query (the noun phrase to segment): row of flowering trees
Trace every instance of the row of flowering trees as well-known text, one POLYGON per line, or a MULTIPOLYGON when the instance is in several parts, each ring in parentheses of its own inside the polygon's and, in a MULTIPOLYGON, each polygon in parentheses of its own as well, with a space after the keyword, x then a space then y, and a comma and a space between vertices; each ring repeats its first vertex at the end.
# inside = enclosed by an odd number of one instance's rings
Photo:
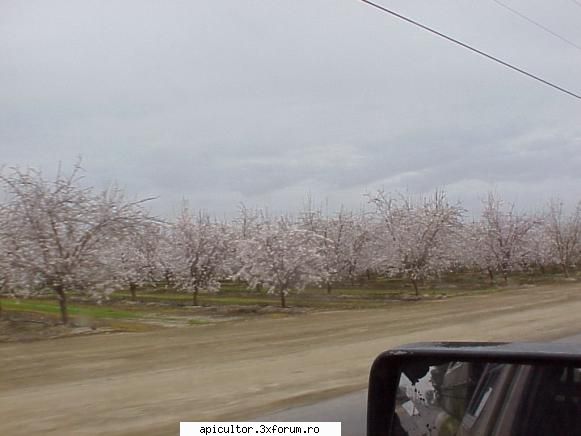
POLYGON ((394 194, 381 191, 369 196, 370 210, 356 212, 343 209, 331 215, 309 205, 297 217, 268 215, 262 211, 240 207, 237 217, 229 222, 217 220, 207 213, 183 206, 175 219, 168 221, 152 217, 145 208, 147 200, 131 201, 115 186, 99 191, 83 185, 81 167, 76 166, 70 174, 58 173, 52 180, 35 170, 11 169, 0 174, 4 197, 0 203, 0 293, 21 296, 50 292, 58 299, 63 323, 68 323, 67 301, 71 293, 82 293, 101 301, 117 289, 128 289, 134 298, 137 289, 146 284, 165 282, 177 291, 190 294, 194 305, 198 304, 198 293, 216 291, 224 279, 236 279, 278 295, 284 308, 288 293, 314 285, 324 286, 330 294, 334 285, 352 283, 367 274, 407 277, 416 291, 423 280, 449 271, 474 270, 485 271, 493 282, 497 275, 506 280, 510 272, 533 266, 541 268, 558 264, 566 276, 581 258, 581 208, 568 213, 560 201, 553 200, 543 213, 533 216, 523 214, 491 192, 484 201, 481 216, 470 221, 461 205, 450 203, 443 189, 426 196, 394 194))

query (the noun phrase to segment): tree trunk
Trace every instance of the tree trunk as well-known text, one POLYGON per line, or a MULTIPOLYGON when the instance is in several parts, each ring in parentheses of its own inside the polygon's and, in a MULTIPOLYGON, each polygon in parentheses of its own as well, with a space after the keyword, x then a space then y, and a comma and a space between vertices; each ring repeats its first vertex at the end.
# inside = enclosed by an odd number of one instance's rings
POLYGON ((569 270, 567 264, 563 263, 565 264, 562 264, 562 268, 565 276, 567 278, 569 278, 569 270))
POLYGON ((282 308, 286 308, 286 296, 284 290, 281 290, 280 292, 281 302, 281 306, 282 308))
POLYGON ((171 273, 169 270, 165 270, 164 272, 164 276, 166 289, 172 287, 173 283, 172 282, 171 273))
POLYGON ((332 292, 332 285, 330 281, 327 281, 326 285, 327 293, 327 294, 331 294, 332 292))
POLYGON ((193 306, 198 306, 198 294, 199 290, 197 288, 194 290, 193 297, 193 306))
POLYGON ((488 267, 487 270, 490 280, 490 285, 494 285, 494 273, 492 269, 493 268, 488 267))
POLYGON ((417 281, 416 279, 411 279, 411 281, 415 291, 415 296, 418 297, 419 295, 419 291, 417 281))
POLYGON ((57 300, 58 298, 59 303, 61 318, 63 325, 68 325, 69 323, 68 313, 67 306, 67 300, 63 285, 57 285, 54 289, 57 295, 57 300))
POLYGON ((136 292, 137 286, 135 283, 131 282, 129 285, 129 289, 131 294, 131 300, 135 301, 136 299, 136 292))

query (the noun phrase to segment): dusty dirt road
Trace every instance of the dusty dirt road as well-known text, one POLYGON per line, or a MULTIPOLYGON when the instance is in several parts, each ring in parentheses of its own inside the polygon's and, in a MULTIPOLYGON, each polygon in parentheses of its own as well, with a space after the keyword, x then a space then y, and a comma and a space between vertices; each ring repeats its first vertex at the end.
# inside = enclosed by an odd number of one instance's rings
POLYGON ((434 301, 399 303, 385 309, 358 311, 313 313, 280 319, 258 319, 137 334, 123 334, 80 337, 33 343, 0 345, 0 433, 7 436, 36 435, 178 435, 179 421, 212 420, 241 420, 287 406, 336 395, 365 387, 370 363, 376 355, 390 346, 408 342, 431 340, 543 340, 581 332, 581 284, 553 288, 539 287, 500 293, 434 301))

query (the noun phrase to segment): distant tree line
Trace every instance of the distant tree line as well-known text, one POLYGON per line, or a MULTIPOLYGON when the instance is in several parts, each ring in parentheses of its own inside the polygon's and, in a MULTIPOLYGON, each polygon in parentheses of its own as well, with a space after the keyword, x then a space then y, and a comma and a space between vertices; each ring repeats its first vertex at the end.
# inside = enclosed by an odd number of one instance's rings
POLYGON ((38 170, 13 168, 0 173, 3 196, 0 206, 0 294, 21 297, 52 293, 59 302, 62 323, 69 323, 67 304, 71 291, 104 301, 114 290, 127 289, 135 299, 136 290, 145 285, 165 283, 177 291, 190 294, 194 305, 198 304, 199 292, 218 292, 222 280, 236 279, 279 296, 284 308, 288 293, 301 291, 307 286, 324 286, 330 294, 337 284, 355 283, 363 277, 373 275, 407 278, 417 294, 423 280, 458 271, 482 271, 493 284, 498 277, 506 281, 511 272, 558 266, 567 277, 581 259, 581 207, 566 213, 562 200, 554 199, 537 215, 524 214, 492 192, 484 199, 481 216, 470 220, 461 204, 449 202, 445 190, 437 190, 429 195, 413 195, 380 191, 368 196, 370 211, 353 211, 342 209, 335 213, 325 213, 310 202, 295 216, 271 216, 263 210, 240 206, 236 218, 230 221, 220 220, 201 210, 195 211, 184 204, 175 220, 167 221, 152 216, 145 207, 148 199, 131 201, 116 185, 100 190, 84 186, 80 164, 67 173, 60 172, 53 178, 47 178, 38 170))

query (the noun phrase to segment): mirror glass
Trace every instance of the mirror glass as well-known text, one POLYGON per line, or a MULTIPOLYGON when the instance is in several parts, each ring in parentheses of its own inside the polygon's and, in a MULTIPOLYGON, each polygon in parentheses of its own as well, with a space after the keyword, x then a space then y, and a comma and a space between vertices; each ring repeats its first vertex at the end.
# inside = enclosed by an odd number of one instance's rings
POLYGON ((392 431, 392 435, 414 435, 445 436, 480 435, 543 436, 556 434, 563 435, 581 435, 581 371, 578 367, 515 365, 503 363, 477 363, 452 361, 442 362, 424 362, 415 360, 404 367, 400 378, 392 431))

